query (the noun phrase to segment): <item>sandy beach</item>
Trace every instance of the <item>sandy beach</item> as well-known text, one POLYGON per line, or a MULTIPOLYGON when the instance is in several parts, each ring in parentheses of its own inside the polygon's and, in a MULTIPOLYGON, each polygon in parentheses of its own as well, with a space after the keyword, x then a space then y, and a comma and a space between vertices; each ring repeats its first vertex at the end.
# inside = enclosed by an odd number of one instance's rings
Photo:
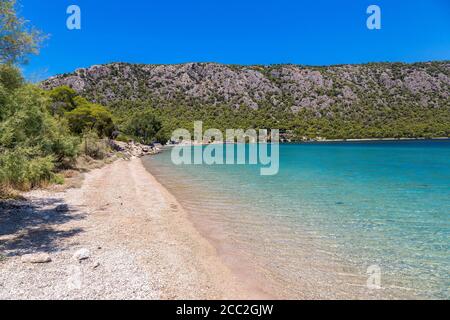
POLYGON ((221 261, 212 245, 199 234, 175 199, 147 172, 138 158, 127 160, 118 160, 102 168, 86 173, 81 187, 58 192, 46 190, 37 190, 24 194, 28 201, 15 201, 2 204, 0 219, 0 299, 234 299, 263 298, 268 297, 250 287, 244 287, 221 261))

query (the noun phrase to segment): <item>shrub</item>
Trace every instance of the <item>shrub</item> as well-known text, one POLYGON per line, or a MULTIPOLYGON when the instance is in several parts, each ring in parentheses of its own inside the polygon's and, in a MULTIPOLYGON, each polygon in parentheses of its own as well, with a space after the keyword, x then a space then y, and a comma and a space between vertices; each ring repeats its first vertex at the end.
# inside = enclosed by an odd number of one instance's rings
POLYGON ((0 121, 2 121, 6 117, 9 112, 8 111, 9 104, 8 101, 9 95, 5 87, 0 82, 0 121))
POLYGON ((55 168, 62 165, 66 161, 71 161, 77 156, 80 138, 71 134, 66 120, 52 117, 48 111, 49 98, 41 89, 32 85, 23 85, 12 92, 8 92, 6 102, 2 107, 3 115, 7 115, 0 122, 0 181, 1 189, 5 191, 5 185, 24 190, 50 182, 59 181, 54 174, 55 168))
POLYGON ((41 156, 54 155, 56 161, 61 161, 68 158, 73 158, 76 156, 79 143, 79 138, 71 135, 68 128, 67 122, 63 119, 55 119, 49 115, 46 109, 47 100, 43 97, 42 91, 32 86, 26 86, 17 91, 13 98, 15 106, 13 114, 0 124, 0 145, 11 150, 17 147, 38 147, 41 156))
POLYGON ((89 156, 95 159, 104 159, 108 154, 111 150, 110 145, 109 147, 108 139, 100 139, 95 131, 87 131, 83 136, 83 140, 81 145, 81 149, 85 155, 89 156))
POLYGON ((8 64, 0 64, 0 82, 8 91, 12 91, 17 89, 21 87, 24 83, 24 80, 18 68, 8 64))
POLYGON ((36 150, 31 148, 16 148, 15 150, 9 151, 9 150, 0 155, 0 185, 13 187, 22 190, 27 190, 34 187, 42 185, 43 183, 51 181, 54 176, 54 160, 52 156, 36 156, 36 150))
POLYGON ((129 136, 122 133, 120 133, 116 138, 115 140, 122 142, 126 142, 126 143, 130 141, 131 140, 133 140, 133 138, 129 136))
POLYGON ((42 138, 42 148, 45 153, 49 153, 54 154, 55 158, 57 162, 67 161, 71 162, 78 155, 79 149, 79 145, 81 141, 80 137, 76 136, 70 134, 69 129, 67 123, 65 119, 57 119, 51 118, 47 119, 48 123, 48 128, 42 138))

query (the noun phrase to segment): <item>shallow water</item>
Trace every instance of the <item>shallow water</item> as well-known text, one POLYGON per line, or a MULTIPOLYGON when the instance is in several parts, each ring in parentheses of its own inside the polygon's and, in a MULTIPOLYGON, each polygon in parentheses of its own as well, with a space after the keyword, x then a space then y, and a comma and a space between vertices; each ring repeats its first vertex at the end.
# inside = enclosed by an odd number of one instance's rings
POLYGON ((260 281, 262 289, 279 291, 283 297, 306 298, 332 298, 401 297, 450 298, 450 141, 354 142, 280 145, 280 174, 273 176, 259 176, 259 165, 172 165, 169 151, 144 159, 145 165, 154 176, 173 193, 203 231, 212 241, 230 264, 245 266, 240 271, 260 281), (367 268, 374 265, 380 268, 382 290, 368 290, 366 284, 368 277, 367 268))

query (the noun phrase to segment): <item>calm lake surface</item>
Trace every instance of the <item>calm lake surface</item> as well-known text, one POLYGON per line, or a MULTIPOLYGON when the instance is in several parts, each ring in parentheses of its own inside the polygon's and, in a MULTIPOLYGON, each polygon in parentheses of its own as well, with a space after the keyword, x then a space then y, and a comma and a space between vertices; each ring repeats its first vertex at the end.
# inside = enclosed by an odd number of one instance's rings
POLYGON ((450 140, 436 141, 352 142, 280 145, 280 172, 274 176, 261 176, 257 165, 172 165, 170 150, 143 160, 146 167, 168 190, 174 194, 199 228, 216 246, 227 262, 243 275, 259 284, 263 290, 280 292, 281 296, 300 298, 319 298, 395 297, 450 298, 450 140), (366 284, 370 275, 366 270, 380 270, 381 290, 369 290, 366 284))

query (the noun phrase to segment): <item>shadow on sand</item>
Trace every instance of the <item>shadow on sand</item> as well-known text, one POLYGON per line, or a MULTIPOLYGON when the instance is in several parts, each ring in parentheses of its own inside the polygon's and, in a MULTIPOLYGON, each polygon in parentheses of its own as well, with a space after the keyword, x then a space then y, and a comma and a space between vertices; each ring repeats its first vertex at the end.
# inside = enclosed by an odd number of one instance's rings
POLYGON ((79 220, 84 218, 84 215, 77 210, 69 208, 61 198, 46 198, 30 201, 22 201, 12 200, 0 201, 0 254, 7 256, 19 256, 24 254, 45 252, 49 253, 64 250, 63 240, 84 231, 79 228, 71 228, 63 229, 57 227, 72 220, 79 220))

